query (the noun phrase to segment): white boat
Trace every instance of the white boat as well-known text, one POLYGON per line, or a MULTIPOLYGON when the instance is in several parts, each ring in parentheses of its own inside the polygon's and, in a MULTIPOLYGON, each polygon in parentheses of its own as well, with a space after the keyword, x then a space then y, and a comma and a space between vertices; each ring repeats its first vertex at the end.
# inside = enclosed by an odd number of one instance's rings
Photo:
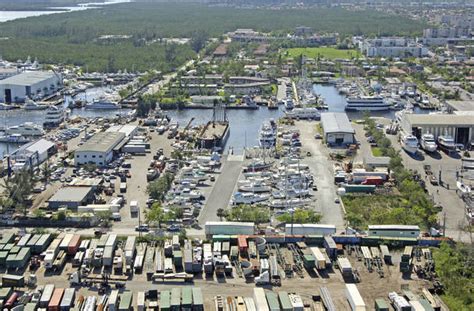
POLYGON ((311 203, 311 199, 306 199, 294 198, 292 199, 287 199, 289 200, 281 199, 277 199, 270 201, 269 207, 273 208, 289 208, 302 207, 307 205, 311 203))
POLYGON ((283 190, 277 191, 273 191, 272 194, 273 198, 278 199, 292 198, 305 197, 309 195, 309 190, 307 189, 290 189, 292 190, 282 191, 283 190))
POLYGON ((385 101, 384 97, 378 96, 360 96, 358 97, 349 97, 347 100, 347 104, 345 108, 346 111, 380 111, 389 110, 391 106, 389 102, 385 101))
POLYGON ((265 201, 269 199, 270 196, 267 194, 256 194, 247 192, 247 193, 240 192, 236 192, 233 197, 232 203, 235 204, 252 204, 265 201))
POLYGON ((201 193, 202 192, 200 192, 196 190, 192 190, 188 188, 181 190, 180 195, 182 197, 192 199, 199 199, 203 197, 201 193))
POLYGON ((438 142, 438 148, 442 150, 447 153, 455 152, 456 151, 456 147, 455 142, 452 136, 446 135, 442 135, 444 136, 439 136, 438 139, 437 144, 438 142))
POLYGON ((321 115, 320 114, 319 110, 316 108, 310 107, 306 107, 304 108, 295 108, 290 111, 285 111, 285 115, 287 118, 296 119, 309 119, 314 120, 319 119, 321 115))
POLYGON ((28 99, 23 106, 23 109, 28 110, 43 110, 47 108, 49 107, 46 105, 39 104, 35 102, 32 100, 28 99))
POLYGON ((461 193, 465 194, 469 194, 471 191, 471 187, 469 187, 469 186, 465 184, 460 181, 458 181, 456 182, 457 188, 461 193))
POLYGON ((426 133, 427 134, 423 134, 420 140, 420 144, 421 148, 427 152, 435 152, 437 149, 437 145, 434 137, 432 134, 426 133))
POLYGON ((402 147, 407 153, 412 154, 416 154, 418 150, 418 140, 414 135, 408 134, 410 135, 403 135, 401 139, 401 145, 402 147))
POLYGON ((37 125, 32 123, 33 122, 26 122, 22 124, 10 127, 5 130, 5 135, 20 135, 26 137, 36 137, 43 136, 44 132, 42 128, 37 125))
POLYGON ((28 138, 23 136, 20 134, 13 134, 9 135, 4 135, 0 136, 0 142, 3 143, 27 143, 33 140, 31 139, 33 138, 28 138))
POLYGON ((117 103, 110 101, 104 97, 95 100, 91 103, 87 103, 85 107, 86 109, 95 110, 111 110, 120 109, 120 105, 117 103))
POLYGON ((270 120, 269 122, 265 122, 263 123, 259 133, 259 141, 260 147, 265 148, 270 148, 275 146, 276 144, 277 132, 277 128, 276 124, 274 120, 270 120))
POLYGON ((0 110, 10 110, 14 108, 13 106, 3 103, 0 103, 0 110))
POLYGON ((289 98, 288 97, 285 101, 285 106, 286 110, 292 110, 294 107, 293 100, 289 98))
POLYGON ((257 181, 254 182, 250 181, 250 182, 242 184, 238 186, 238 190, 244 192, 254 192, 258 193, 263 192, 270 192, 272 188, 269 186, 261 182, 257 181))
POLYGON ((46 111, 45 118, 43 125, 43 126, 48 127, 53 127, 57 126, 64 121, 65 113, 64 108, 60 106, 49 106, 46 111))

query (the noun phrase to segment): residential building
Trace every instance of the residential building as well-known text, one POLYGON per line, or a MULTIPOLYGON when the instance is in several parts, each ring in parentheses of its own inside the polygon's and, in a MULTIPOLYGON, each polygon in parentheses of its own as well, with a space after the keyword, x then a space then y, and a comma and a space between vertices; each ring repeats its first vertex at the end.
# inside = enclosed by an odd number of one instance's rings
POLYGON ((363 39, 358 41, 358 45, 360 50, 365 56, 370 57, 382 57, 386 58, 395 57, 399 58, 412 57, 424 57, 428 55, 428 49, 422 45, 417 43, 413 39, 399 38, 377 38, 375 39, 363 39))

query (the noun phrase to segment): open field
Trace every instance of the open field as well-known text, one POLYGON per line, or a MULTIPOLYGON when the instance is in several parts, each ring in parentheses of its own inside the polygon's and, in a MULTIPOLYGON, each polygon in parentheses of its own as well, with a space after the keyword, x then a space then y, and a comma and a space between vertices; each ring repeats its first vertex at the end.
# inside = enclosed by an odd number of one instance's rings
POLYGON ((294 48, 286 49, 282 55, 294 58, 300 56, 298 55, 303 55, 309 58, 317 58, 334 59, 343 58, 341 59, 347 58, 360 57, 362 56, 360 52, 356 50, 351 49, 347 50, 343 50, 330 47, 314 47, 310 48, 294 48))

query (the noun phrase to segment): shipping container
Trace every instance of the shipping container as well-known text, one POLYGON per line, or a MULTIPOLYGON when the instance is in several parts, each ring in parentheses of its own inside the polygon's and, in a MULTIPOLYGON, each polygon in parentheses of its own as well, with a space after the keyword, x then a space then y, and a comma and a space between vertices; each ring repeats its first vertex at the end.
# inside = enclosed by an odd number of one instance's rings
POLYGON ((109 296, 109 298, 107 302, 107 307, 108 311, 116 311, 119 298, 119 290, 112 290, 109 296))
POLYGON ((427 311, 420 302, 416 300, 413 300, 408 303, 411 305, 412 309, 412 311, 427 311))
POLYGON ((97 248, 104 248, 106 245, 107 241, 109 237, 109 234, 106 234, 102 235, 99 239, 97 243, 97 248))
POLYGON ((8 251, 0 251, 0 266, 4 266, 6 265, 6 261, 8 256, 8 251))
POLYGON ((22 236, 16 245, 16 246, 21 247, 25 247, 30 239, 31 239, 32 235, 33 234, 24 234, 26 235, 22 236))
POLYGON ((36 234, 34 235, 33 235, 26 245, 26 246, 30 248, 32 252, 33 252, 38 241, 41 239, 42 235, 40 234, 36 234))
POLYGON ((375 311, 390 311, 388 303, 382 298, 379 298, 375 299, 375 311))
POLYGON ((306 269, 311 269, 315 268, 315 257, 311 254, 304 254, 303 257, 303 263, 306 269))
POLYGON ((13 291, 11 287, 1 287, 0 290, 0 303, 7 299, 11 295, 13 291))
POLYGON ((52 238, 52 235, 50 234, 42 234, 40 238, 36 243, 32 250, 32 253, 35 254, 39 254, 46 250, 52 238))
POLYGON ((253 296, 256 308, 257 311, 269 311, 269 309, 266 298, 264 289, 259 287, 258 288, 254 288, 253 292, 253 296))
POLYGON ((102 258, 102 262, 103 266, 107 267, 111 267, 113 263, 113 259, 114 251, 112 246, 106 246, 104 249, 103 255, 102 258))
POLYGON ((324 256, 320 249, 317 247, 310 247, 310 250, 313 255, 315 259, 315 265, 316 269, 321 270, 325 269, 326 267, 326 261, 324 256))
POLYGON ((337 259, 339 269, 344 277, 351 277, 352 275, 352 267, 349 260, 347 258, 343 257, 338 257, 338 261, 337 259))
POLYGON ((367 310, 367 308, 363 299, 358 290, 356 285, 354 284, 346 284, 346 297, 351 307, 352 311, 363 311, 367 310))
POLYGON ((392 264, 392 259, 387 245, 380 245, 380 249, 381 255, 383 259, 386 264, 392 264))
POLYGON ((0 240, 0 244, 6 244, 10 243, 14 240, 15 236, 15 234, 13 233, 4 233, 3 232, 2 237, 0 240))
POLYGON ((48 305, 48 311, 58 311, 60 310, 60 306, 61 300, 63 296, 64 292, 64 288, 56 288, 53 293, 48 305))
POLYGON ((329 291, 327 288, 328 287, 320 287, 321 298, 324 305, 327 311, 336 311, 336 308, 333 301, 329 291))
POLYGON ((120 311, 126 311, 133 310, 132 305, 133 296, 132 292, 128 291, 124 291, 120 296, 119 308, 117 309, 120 311))
POLYGON ((281 310, 284 311, 292 311, 293 309, 291 302, 289 299, 288 293, 283 291, 280 291, 278 294, 279 301, 281 306, 281 310))
POLYGON ((145 253, 144 262, 144 268, 143 268, 146 274, 147 278, 147 280, 151 280, 152 277, 154 273, 154 261, 155 251, 155 247, 151 246, 148 246, 145 253))
POLYGON ((31 302, 27 303, 24 307, 23 311, 36 311, 38 307, 38 304, 34 302, 31 302))
POLYGON ((60 304, 60 310, 63 311, 69 311, 73 305, 74 304, 75 294, 75 289, 73 288, 66 288, 64 292, 63 297, 60 304))
POLYGON ((145 292, 144 292, 141 291, 137 293, 137 310, 140 311, 144 311, 145 309, 145 292))
POLYGON ((201 288, 195 287, 192 288, 192 292, 193 304, 192 311, 203 311, 204 309, 203 302, 203 298, 201 288))
POLYGON ((82 240, 80 246, 79 245, 79 250, 84 251, 88 249, 91 241, 89 240, 82 240))
POLYGON ((54 292, 55 288, 54 284, 49 284, 45 285, 43 292, 40 298, 39 305, 42 308, 47 308, 54 292))
POLYGON ((190 249, 185 249, 183 253, 184 257, 184 271, 187 273, 192 273, 194 272, 193 267, 193 251, 190 249))
POLYGON ((16 275, 8 274, 4 274, 2 277, 2 286, 5 287, 23 287, 24 285, 24 276, 22 275, 16 275))
POLYGON ((48 269, 52 268, 54 261, 55 258, 59 251, 59 247, 61 243, 62 239, 63 238, 55 238, 51 243, 47 249, 46 252, 44 259, 44 265, 46 269, 48 269))
POLYGON ((165 290, 160 293, 160 303, 159 303, 161 311, 170 311, 171 307, 171 292, 167 290, 165 290))
POLYGON ((172 288, 171 293, 171 297, 170 310, 173 311, 178 311, 180 310, 181 302, 181 292, 180 288, 172 288))
POLYGON ((302 300, 300 296, 295 294, 289 294, 289 299, 292 305, 294 311, 304 311, 304 305, 302 300))
POLYGON ((117 241, 117 234, 109 234, 109 235, 106 242, 105 246, 107 247, 108 246, 113 248, 114 249, 115 249, 117 241))
POLYGON ((136 246, 136 237, 134 236, 129 236, 126 241, 125 248, 124 247, 125 252, 126 264, 128 265, 132 265, 133 263, 133 257, 135 256, 136 246))
POLYGON ((59 249, 62 250, 67 251, 68 249, 69 244, 74 236, 74 234, 72 233, 66 233, 59 246, 59 249))
POLYGON ((67 248, 67 252, 69 255, 73 255, 78 251, 80 244, 80 235, 76 234, 74 234, 69 243, 67 248))
POLYGON ((329 236, 325 236, 324 239, 324 246, 326 250, 327 255, 332 259, 335 259, 337 254, 337 246, 333 239, 329 236))
POLYGON ((183 262, 182 253, 180 250, 177 250, 173 251, 173 262, 176 269, 177 270, 182 270, 183 268, 183 262))
POLYGON ((192 309, 193 301, 192 288, 188 286, 186 286, 182 288, 181 295, 181 310, 185 311, 189 311, 192 309))
POLYGON ((222 254, 227 255, 231 254, 230 253, 230 243, 229 241, 226 241, 222 242, 222 245, 221 250, 222 254))
POLYGON ((82 311, 95 311, 96 309, 97 297, 95 296, 88 296, 85 300, 83 304, 83 306, 82 311))
POLYGON ((265 293, 267 301, 269 308, 270 311, 280 311, 280 306, 278 298, 278 296, 275 292, 271 291, 266 291, 265 293))
POLYGON ((13 292, 13 293, 6 301, 3 307, 4 307, 4 311, 6 309, 12 309, 17 300, 19 296, 19 293, 15 292, 13 292))

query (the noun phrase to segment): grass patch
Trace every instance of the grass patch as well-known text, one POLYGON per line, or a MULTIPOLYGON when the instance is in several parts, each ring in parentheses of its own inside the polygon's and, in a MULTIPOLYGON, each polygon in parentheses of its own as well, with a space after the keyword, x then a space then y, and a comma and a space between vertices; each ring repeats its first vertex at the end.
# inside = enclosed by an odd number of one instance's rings
POLYGON ((371 148, 372 152, 372 155, 375 157, 382 157, 383 155, 382 150, 378 147, 373 147, 371 148))
POLYGON ((301 55, 311 58, 316 58, 335 59, 340 58, 344 59, 348 58, 349 59, 355 57, 360 57, 363 55, 359 51, 352 49, 345 50, 328 47, 313 47, 311 48, 292 48, 284 50, 283 55, 289 57, 295 58, 301 55))

